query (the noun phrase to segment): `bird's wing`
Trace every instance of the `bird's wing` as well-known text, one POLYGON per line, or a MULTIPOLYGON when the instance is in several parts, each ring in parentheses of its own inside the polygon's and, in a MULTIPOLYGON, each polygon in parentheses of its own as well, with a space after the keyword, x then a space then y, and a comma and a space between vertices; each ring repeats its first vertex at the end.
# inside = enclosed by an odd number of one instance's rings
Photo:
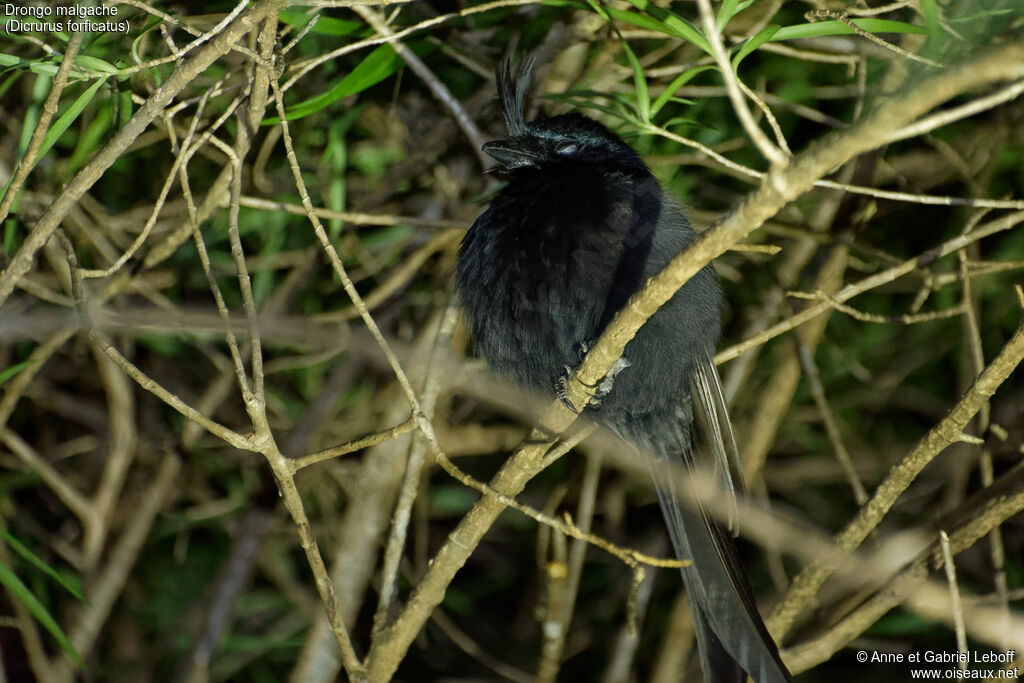
POLYGON ((715 474, 722 488, 730 497, 729 515, 726 524, 735 537, 739 532, 738 513, 736 498, 747 494, 741 462, 719 376, 709 352, 705 351, 697 358, 691 380, 691 394, 693 401, 694 423, 697 429, 695 455, 699 458, 697 463, 715 474))

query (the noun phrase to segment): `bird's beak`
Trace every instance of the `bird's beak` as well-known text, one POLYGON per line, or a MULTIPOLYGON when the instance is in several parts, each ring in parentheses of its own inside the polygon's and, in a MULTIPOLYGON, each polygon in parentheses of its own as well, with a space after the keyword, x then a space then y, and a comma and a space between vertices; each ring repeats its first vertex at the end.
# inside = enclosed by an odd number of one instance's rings
POLYGON ((535 165, 539 158, 538 154, 522 142, 513 138, 513 139, 498 140, 485 143, 481 150, 493 158, 506 170, 511 170, 522 167, 535 165))

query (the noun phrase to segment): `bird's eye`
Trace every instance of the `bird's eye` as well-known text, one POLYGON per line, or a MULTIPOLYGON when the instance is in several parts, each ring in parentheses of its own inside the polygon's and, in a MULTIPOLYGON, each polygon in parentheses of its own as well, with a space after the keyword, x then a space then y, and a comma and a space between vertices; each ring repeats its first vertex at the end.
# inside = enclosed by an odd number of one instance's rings
POLYGON ((577 145, 572 143, 571 144, 565 145, 557 149, 556 153, 561 156, 568 156, 574 154, 577 150, 577 145))

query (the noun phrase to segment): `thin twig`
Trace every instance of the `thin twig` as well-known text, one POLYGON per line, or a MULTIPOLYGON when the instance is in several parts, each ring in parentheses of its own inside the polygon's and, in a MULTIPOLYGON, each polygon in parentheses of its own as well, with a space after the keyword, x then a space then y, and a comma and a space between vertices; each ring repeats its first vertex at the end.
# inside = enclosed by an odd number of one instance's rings
POLYGON ((963 610, 949 538, 945 530, 939 530, 940 547, 942 554, 945 573, 952 602, 952 616, 955 626, 957 648, 963 657, 960 662, 960 668, 964 669, 967 663, 967 644, 963 610))
POLYGON ((188 150, 202 116, 210 92, 208 89, 200 100, 185 138, 180 144, 179 150, 161 188, 149 217, 134 241, 111 266, 105 269, 80 269, 80 275, 84 278, 108 277, 122 268, 144 243, 148 238, 159 216, 176 176, 180 171, 183 176, 187 173, 186 165, 191 156, 188 150))
POLYGON ((979 98, 960 106, 954 107, 928 117, 923 118, 910 125, 892 132, 885 142, 891 142, 921 135, 948 124, 987 110, 1016 98, 1024 91, 1024 80, 1014 83, 989 95, 979 98))
POLYGON ((712 54, 718 66, 727 90, 732 107, 747 134, 760 152, 773 166, 784 167, 788 162, 789 156, 772 143, 754 120, 743 94, 722 41, 722 37, 717 25, 715 15, 709 0, 697 0, 705 36, 712 49, 712 54))
MULTIPOLYGON (((412 216, 406 216, 383 214, 374 214, 346 211, 338 211, 314 206, 313 212, 320 218, 324 219, 339 220, 357 225, 376 226, 406 225, 442 229, 465 229, 469 227, 469 223, 465 221, 442 219, 430 219, 412 216)), ((301 205, 250 196, 244 196, 239 199, 242 206, 270 211, 283 211, 296 215, 306 215, 307 210, 301 205)))
MULTIPOLYGON (((539 681, 552 681, 557 678, 576 602, 580 579, 588 543, 583 538, 574 538, 560 576, 561 592, 558 605, 548 605, 548 614, 542 626, 544 641, 537 677, 539 681)), ((593 518, 597 491, 601 470, 601 455, 591 454, 587 459, 576 514, 580 530, 590 534, 593 518)))
POLYGON ((910 325, 957 317, 964 314, 965 306, 960 304, 944 310, 922 313, 911 314, 881 315, 867 313, 841 303, 833 296, 819 290, 813 293, 807 292, 787 291, 785 296, 808 300, 826 301, 831 304, 832 308, 862 322, 885 324, 895 323, 910 325))
POLYGON ((828 401, 814 358, 807 345, 800 340, 800 335, 797 335, 798 356, 809 384, 813 398, 826 429, 829 440, 832 444, 836 458, 844 472, 851 487, 856 503, 862 507, 867 501, 868 496, 854 466, 849 453, 845 446, 837 423, 828 401))
POLYGON ((376 433, 348 443, 332 447, 290 460, 290 468, 293 473, 305 467, 332 459, 385 442, 412 431, 416 429, 415 419, 410 418, 404 422, 390 429, 376 433))
MULTIPOLYGON (((817 178, 813 183, 813 187, 841 190, 852 193, 889 200, 940 206, 970 206, 987 208, 1024 209, 1024 199, 1001 200, 997 199, 926 195, 886 190, 863 186, 843 183, 817 178)), ((644 124, 644 130, 689 147, 696 149, 727 169, 735 172, 738 177, 764 181, 766 174, 733 161, 709 147, 691 139, 679 135, 653 124, 644 124)))

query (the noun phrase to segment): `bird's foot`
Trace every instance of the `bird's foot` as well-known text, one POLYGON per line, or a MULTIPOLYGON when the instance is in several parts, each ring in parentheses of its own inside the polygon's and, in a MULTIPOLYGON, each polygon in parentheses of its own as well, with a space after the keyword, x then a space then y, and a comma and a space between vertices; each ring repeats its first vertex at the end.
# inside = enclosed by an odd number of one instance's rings
MULTIPOLYGON (((588 405, 595 407, 601 406, 601 400, 610 393, 613 387, 615 378, 620 372, 631 365, 630 360, 620 356, 615 362, 605 377, 596 385, 584 383, 576 377, 576 370, 567 365, 563 366, 563 373, 556 382, 556 394, 563 404, 575 413, 579 412, 569 397, 568 392, 569 382, 576 378, 587 390, 594 390, 587 393, 588 405)), ((576 346, 578 351, 582 349, 581 356, 585 356, 588 349, 586 342, 582 342, 576 346)))
POLYGON ((623 370, 631 365, 630 361, 624 357, 619 357, 613 364, 609 371, 602 381, 598 384, 597 389, 594 394, 594 398, 598 400, 602 399, 610 393, 613 387, 616 376, 623 370))

